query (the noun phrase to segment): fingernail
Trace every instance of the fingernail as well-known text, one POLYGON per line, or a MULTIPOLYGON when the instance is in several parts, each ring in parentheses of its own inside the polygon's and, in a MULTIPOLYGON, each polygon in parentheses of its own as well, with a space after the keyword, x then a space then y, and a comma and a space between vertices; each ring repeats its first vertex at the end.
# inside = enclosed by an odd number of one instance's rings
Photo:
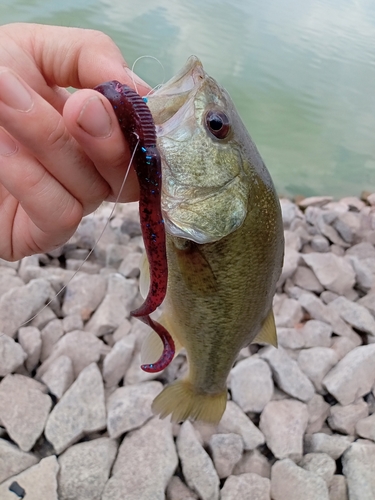
POLYGON ((125 70, 128 75, 128 76, 134 84, 136 86, 141 86, 145 89, 149 91, 151 87, 145 82, 129 68, 128 67, 124 67, 125 70))
POLYGON ((18 149, 17 145, 11 136, 1 127, 0 128, 0 155, 5 156, 9 156, 15 153, 18 149))
POLYGON ((9 71, 4 71, 0 73, 0 100, 7 105, 12 108, 16 110, 26 112, 30 110, 33 105, 33 101, 29 91, 25 88, 23 84, 14 74, 9 71))
POLYGON ((95 96, 87 100, 77 120, 78 125, 87 133, 94 137, 103 138, 110 136, 112 131, 112 124, 111 119, 104 105, 99 97, 95 96))

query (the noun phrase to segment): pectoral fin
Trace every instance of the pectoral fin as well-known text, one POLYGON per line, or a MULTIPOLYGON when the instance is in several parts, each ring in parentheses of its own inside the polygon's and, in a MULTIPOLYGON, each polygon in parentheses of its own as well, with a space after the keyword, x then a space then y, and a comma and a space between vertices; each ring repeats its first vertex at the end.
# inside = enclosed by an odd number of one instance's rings
POLYGON ((276 329, 274 317, 272 309, 271 308, 269 312, 263 323, 261 330, 252 342, 253 343, 267 343, 277 347, 278 345, 276 329))

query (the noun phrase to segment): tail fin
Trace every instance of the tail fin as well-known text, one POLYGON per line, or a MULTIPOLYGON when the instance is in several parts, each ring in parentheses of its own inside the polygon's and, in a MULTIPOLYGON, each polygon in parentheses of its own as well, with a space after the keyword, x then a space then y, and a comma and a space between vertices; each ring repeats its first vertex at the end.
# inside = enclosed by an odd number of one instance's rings
POLYGON ((195 392, 189 380, 180 380, 166 387, 155 399, 152 405, 152 409, 155 414, 159 414, 160 418, 164 418, 170 414, 172 422, 180 422, 189 418, 193 420, 197 420, 213 424, 218 424, 225 410, 227 399, 227 391, 225 390, 220 393, 214 395, 195 392))

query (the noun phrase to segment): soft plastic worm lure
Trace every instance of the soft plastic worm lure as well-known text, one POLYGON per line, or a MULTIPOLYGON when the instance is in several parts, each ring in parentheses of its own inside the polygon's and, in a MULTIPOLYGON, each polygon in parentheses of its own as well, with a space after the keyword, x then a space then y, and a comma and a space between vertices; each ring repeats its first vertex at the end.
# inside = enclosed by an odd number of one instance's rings
POLYGON ((141 365, 142 369, 147 372, 157 372, 162 370, 172 361, 175 351, 173 339, 164 327, 150 318, 150 314, 163 302, 166 294, 168 276, 165 229, 161 209, 161 193, 162 181, 160 156, 156 146, 156 136, 155 127, 151 113, 144 100, 132 89, 114 80, 100 85, 94 88, 108 99, 113 108, 123 133, 130 146, 131 150, 135 150, 133 164, 137 175, 140 188, 140 194, 139 209, 142 233, 145 245, 146 252, 150 265, 150 286, 148 294, 143 304, 131 314, 150 326, 159 336, 164 344, 163 352, 159 360, 152 364, 141 365))

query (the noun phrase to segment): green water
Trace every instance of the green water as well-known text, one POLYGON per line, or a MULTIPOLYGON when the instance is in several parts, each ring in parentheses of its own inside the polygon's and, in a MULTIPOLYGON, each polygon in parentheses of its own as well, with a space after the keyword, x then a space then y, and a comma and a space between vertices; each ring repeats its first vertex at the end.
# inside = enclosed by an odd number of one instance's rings
MULTIPOLYGON (((231 94, 272 175, 280 194, 331 194, 337 197, 350 194, 357 195, 364 189, 375 191, 375 0, 247 0, 228 2, 217 0, 53 0, 3 0, 0 6, 1 23, 24 21, 99 29, 110 35, 120 47, 129 64, 141 55, 152 55, 163 63, 166 80, 181 67, 190 54, 196 54, 202 61, 207 71, 219 81, 231 94)), ((141 59, 135 71, 153 86, 163 81, 163 70, 151 59, 141 59)))

